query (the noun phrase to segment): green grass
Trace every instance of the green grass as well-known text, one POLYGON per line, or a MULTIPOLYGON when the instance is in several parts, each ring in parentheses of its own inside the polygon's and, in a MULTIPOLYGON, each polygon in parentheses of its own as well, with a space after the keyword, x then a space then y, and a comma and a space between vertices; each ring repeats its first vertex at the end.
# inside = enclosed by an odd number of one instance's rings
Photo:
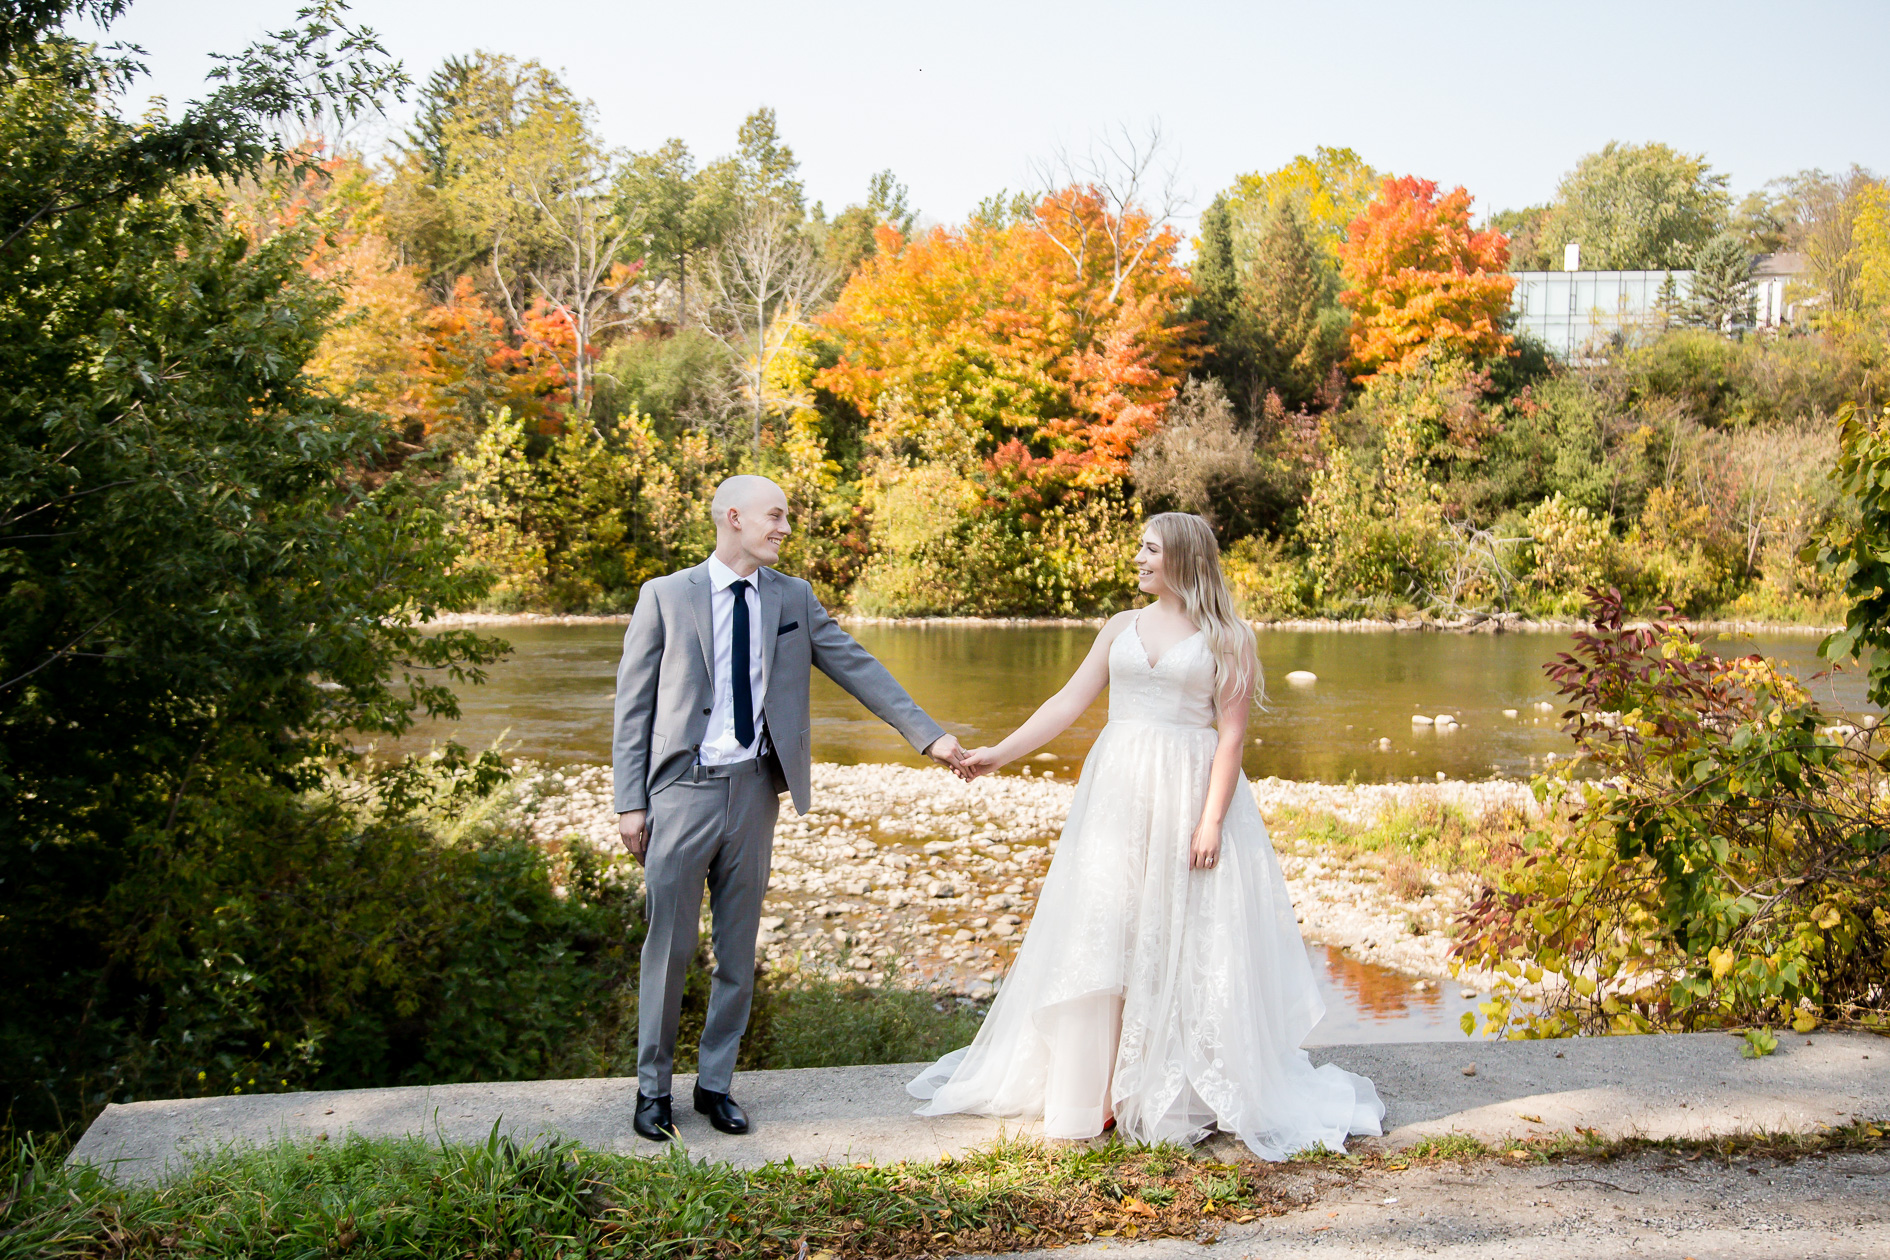
POLYGON ((21 1146, 0 1176, 0 1257, 170 1256, 537 1257, 618 1256, 632 1257, 792 1256, 807 1248, 872 1257, 1027 1247, 1094 1236, 1192 1236, 1202 1224, 1282 1210, 1289 1200, 1268 1191, 1264 1168, 1219 1164, 1175 1148, 1134 1149, 1112 1141, 1094 1149, 1013 1141, 962 1159, 931 1163, 818 1168, 785 1163, 748 1171, 691 1159, 679 1145, 650 1159, 596 1154, 562 1142, 523 1149, 496 1134, 481 1145, 442 1146, 415 1139, 287 1143, 227 1153, 158 1188, 118 1188, 89 1171, 69 1171, 21 1146))
POLYGON ((1412 1144, 1404 1153, 1409 1159, 1456 1158, 1477 1157, 1487 1154, 1489 1149, 1481 1140, 1470 1135, 1454 1133, 1423 1138, 1412 1144))
MULTIPOLYGON (((982 1020, 984 1007, 959 1003, 951 995, 904 987, 890 969, 872 986, 853 976, 826 976, 808 972, 770 972, 760 977, 738 1064, 739 1071, 920 1062, 931 1061, 972 1041, 982 1020)), ((576 1076, 634 1076, 636 1071, 637 989, 634 976, 609 997, 592 1024, 568 1048, 561 1074, 576 1076)), ((700 959, 687 971, 676 1050, 676 1071, 695 1071, 695 1055, 708 1005, 709 977, 700 959)))
POLYGON ((694 1160, 679 1145, 648 1159, 592 1153, 566 1142, 523 1148, 496 1134, 480 1144, 449 1146, 414 1139, 293 1142, 227 1152, 160 1187, 118 1187, 88 1169, 68 1170, 50 1153, 19 1143, 0 1159, 0 1260, 64 1257, 494 1257, 768 1257, 902 1257, 1054 1246, 1090 1238, 1205 1237, 1224 1225, 1306 1207, 1326 1189, 1350 1186, 1363 1171, 1390 1174, 1447 1161, 1594 1163, 1638 1156, 1682 1162, 1810 1158, 1890 1149, 1884 1120, 1800 1135, 1744 1134, 1706 1140, 1604 1140, 1591 1130, 1492 1145, 1457 1133, 1428 1138, 1400 1152, 1357 1156, 1317 1149, 1288 1164, 1222 1163, 1180 1147, 1068 1146, 1014 1140, 957 1160, 828 1168, 782 1163, 748 1171, 694 1160))
POLYGON ((1458 808, 1432 801, 1386 810, 1367 826, 1352 825, 1329 813, 1286 811, 1274 828, 1275 841, 1290 852, 1306 856, 1319 855, 1370 867, 1405 880, 1421 878, 1420 867, 1451 874, 1474 873, 1511 860, 1520 853, 1520 840, 1533 824, 1522 810, 1508 807, 1492 808, 1475 817, 1458 808))

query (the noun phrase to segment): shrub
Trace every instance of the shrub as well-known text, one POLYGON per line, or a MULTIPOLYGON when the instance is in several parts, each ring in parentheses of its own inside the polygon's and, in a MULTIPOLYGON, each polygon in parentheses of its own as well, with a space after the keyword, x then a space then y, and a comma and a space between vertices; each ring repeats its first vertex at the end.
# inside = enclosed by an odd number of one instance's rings
POLYGON ((1245 616, 1256 619, 1266 619, 1302 616, 1311 610, 1313 596, 1312 581, 1302 562, 1290 555, 1283 541, 1260 536, 1239 539, 1222 553, 1222 569, 1238 605, 1245 616))
POLYGON ((1299 532, 1307 545, 1316 598, 1322 602, 1355 603, 1376 596, 1407 597, 1430 585, 1443 560, 1444 520, 1439 488, 1426 481, 1417 424, 1400 418, 1386 429, 1386 445, 1375 469, 1344 446, 1333 450, 1325 468, 1315 473, 1299 522, 1299 532))
POLYGON ((1639 606, 1665 604, 1686 613, 1697 613, 1718 604, 1730 591, 1735 574, 1736 541, 1722 528, 1717 528, 1707 505, 1693 501, 1678 488, 1658 487, 1649 494, 1640 518, 1620 547, 1619 580, 1639 606))
POLYGON ((1612 558, 1613 542, 1605 522, 1580 506, 1568 501, 1558 492, 1532 509, 1523 521, 1530 542, 1529 552, 1532 564, 1527 585, 1542 598, 1538 602, 1557 614, 1573 610, 1586 600, 1579 592, 1603 582, 1612 558))
POLYGON ((980 501, 976 488, 944 465, 928 464, 912 469, 881 494, 873 525, 877 552, 866 566, 854 595, 856 609, 875 615, 1073 615, 1112 611, 1127 606, 1135 590, 1133 558, 1139 544, 1140 514, 1133 503, 1110 491, 1068 494, 1057 504, 1031 512, 1023 496, 1002 504, 980 501))
POLYGON ((1681 624, 1626 629, 1621 596, 1613 591, 1594 600, 1595 631, 1576 635, 1576 649, 1546 668, 1570 704, 1568 728, 1600 777, 1578 781, 1568 771, 1536 782, 1555 822, 1529 835, 1522 858, 1493 878, 1460 923, 1459 960, 1499 970, 1498 991, 1481 1007, 1486 1031, 1522 1038, 1610 1032, 1684 1031, 1770 1023, 1807 1030, 1826 1020, 1882 1025, 1890 1015, 1890 823, 1883 763, 1866 734, 1831 725, 1797 681, 1757 655, 1728 661, 1710 652, 1681 624), (1534 1013, 1522 1009, 1514 994, 1521 982, 1543 986, 1534 1013))
POLYGON ((598 1015, 624 968, 630 897, 589 850, 569 849, 555 874, 545 856, 521 836, 464 821, 463 815, 493 783, 495 763, 451 758, 340 780, 311 795, 231 781, 182 810, 169 845, 146 849, 130 871, 101 871, 99 852, 80 844, 47 846, 31 866, 8 865, 9 929, 0 943, 0 977, 9 996, 0 1023, 0 1079, 17 1125, 39 1129, 81 1123, 107 1101, 542 1076, 562 1061, 566 1039, 598 1015))

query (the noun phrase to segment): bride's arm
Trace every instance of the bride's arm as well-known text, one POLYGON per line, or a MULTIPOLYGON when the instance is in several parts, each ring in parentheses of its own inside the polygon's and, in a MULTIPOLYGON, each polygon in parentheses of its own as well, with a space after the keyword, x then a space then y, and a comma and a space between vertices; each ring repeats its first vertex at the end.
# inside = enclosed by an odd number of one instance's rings
POLYGON ((1105 626, 1082 663, 1063 687, 1036 710, 1033 715, 995 746, 978 749, 966 755, 965 766, 977 774, 989 773, 1035 750, 1068 728, 1092 705, 1108 684, 1108 656, 1112 644, 1134 616, 1133 611, 1115 615, 1105 626))
POLYGON ((1218 742, 1211 769, 1209 787, 1201 818, 1193 835, 1190 854, 1190 868, 1211 868, 1217 864, 1221 843, 1221 827, 1235 790, 1243 786, 1244 773, 1242 763, 1250 706, 1250 687, 1235 688, 1231 686, 1222 692, 1218 712, 1218 742))

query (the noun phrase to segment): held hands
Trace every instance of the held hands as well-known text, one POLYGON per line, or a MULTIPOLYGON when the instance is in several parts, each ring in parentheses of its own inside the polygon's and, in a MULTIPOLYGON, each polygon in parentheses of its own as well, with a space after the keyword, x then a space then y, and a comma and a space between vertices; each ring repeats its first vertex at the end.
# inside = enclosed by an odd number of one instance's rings
POLYGON ((950 767, 952 775, 964 776, 964 771, 958 770, 958 763, 964 760, 964 748, 959 744, 957 735, 939 735, 936 740, 926 744, 926 755, 944 767, 950 767))
POLYGON ((647 811, 637 810, 618 814, 620 839, 630 856, 640 865, 644 864, 649 838, 647 826, 647 811))
POLYGON ((1221 823, 1211 822, 1204 818, 1197 826, 1193 834, 1190 847, 1190 869, 1213 869, 1217 864, 1221 846, 1221 823))
POLYGON ((992 747, 985 747, 966 752, 954 736, 948 734, 942 736, 926 749, 926 754, 951 769, 959 777, 968 782, 1001 767, 1005 762, 992 747))
POLYGON ((965 753, 957 769, 960 776, 968 782, 999 769, 1005 762, 992 747, 982 747, 965 753))

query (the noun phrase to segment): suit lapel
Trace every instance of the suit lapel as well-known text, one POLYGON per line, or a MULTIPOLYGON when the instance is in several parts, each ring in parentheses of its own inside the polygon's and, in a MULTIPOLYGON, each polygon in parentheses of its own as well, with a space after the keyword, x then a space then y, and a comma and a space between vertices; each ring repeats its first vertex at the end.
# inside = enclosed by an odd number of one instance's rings
POLYGON ((714 686, 714 655, 711 600, 713 593, 706 562, 690 570, 690 605, 702 654, 705 674, 714 686))
POLYGON ((763 636, 763 676, 764 698, 771 680, 780 620, 782 598, 781 579, 773 570, 764 568, 760 571, 761 579, 759 595, 761 625, 758 629, 763 636))

